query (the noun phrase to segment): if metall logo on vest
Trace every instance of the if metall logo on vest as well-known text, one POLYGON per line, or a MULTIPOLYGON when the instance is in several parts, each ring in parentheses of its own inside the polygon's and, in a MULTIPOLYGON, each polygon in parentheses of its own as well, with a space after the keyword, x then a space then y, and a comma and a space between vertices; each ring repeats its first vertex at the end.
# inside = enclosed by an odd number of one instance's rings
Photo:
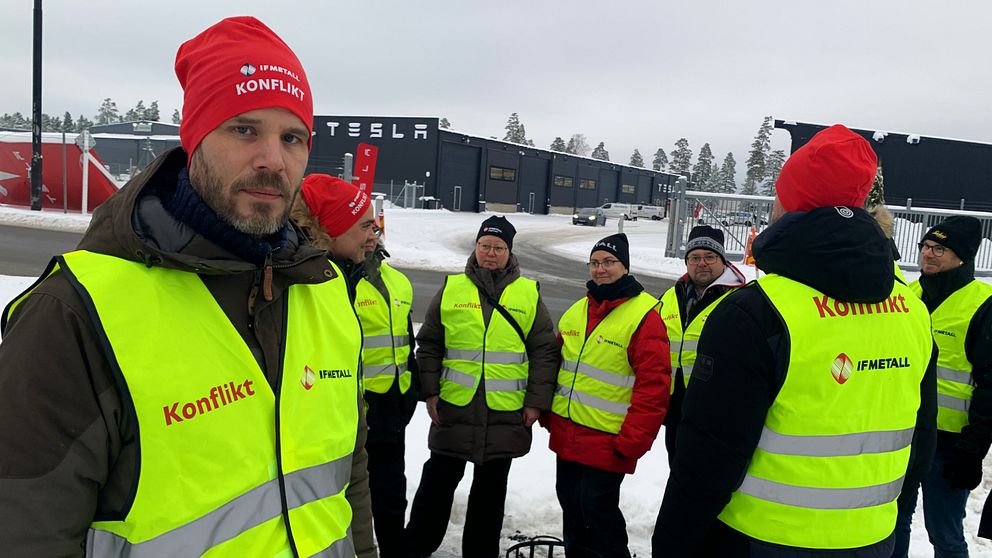
POLYGON ((210 388, 209 392, 203 397, 187 402, 178 401, 163 407, 165 424, 169 426, 191 420, 254 395, 253 380, 247 379, 241 383, 230 382, 210 388))
POLYGON ((863 359, 858 360, 856 366, 853 360, 845 353, 841 353, 834 360, 831 366, 831 374, 838 384, 843 384, 847 382, 854 371, 862 372, 877 371, 893 369, 910 368, 910 362, 908 356, 889 356, 877 358, 863 359))
POLYGON ((311 367, 305 365, 301 380, 301 384, 307 391, 313 388, 317 380, 348 378, 353 378, 352 370, 346 369, 322 369, 315 372, 311 367))
POLYGON ((606 338, 601 335, 596 337, 596 342, 600 344, 605 343, 622 349, 625 348, 623 344, 617 342, 606 338))

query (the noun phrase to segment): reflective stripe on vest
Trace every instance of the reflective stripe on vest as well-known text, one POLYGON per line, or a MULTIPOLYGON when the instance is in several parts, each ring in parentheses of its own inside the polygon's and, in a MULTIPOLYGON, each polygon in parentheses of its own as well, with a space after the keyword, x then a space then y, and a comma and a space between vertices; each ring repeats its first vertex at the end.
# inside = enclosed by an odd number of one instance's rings
POLYGON ((409 335, 409 317, 413 293, 410 281, 401 273, 382 261, 379 268, 381 278, 389 295, 389 303, 379 290, 366 279, 360 280, 356 286, 355 308, 363 328, 363 388, 374 393, 387 393, 392 386, 395 378, 399 378, 400 393, 405 393, 409 390, 412 378, 407 366, 411 351, 409 335))
MULTIPOLYGON (((525 344, 516 331, 498 311, 492 310, 488 324, 484 322, 478 287, 464 274, 448 276, 442 293, 440 311, 445 338, 445 354, 442 361, 440 398, 453 405, 464 406, 471 401, 483 380, 487 406, 494 410, 509 411, 522 409, 527 385, 529 367, 525 344)), ((498 301, 517 322, 526 337, 530 332, 535 318, 539 295, 536 281, 520 277, 506 286, 498 301)))
MULTIPOLYGON (((670 347, 671 364, 674 376, 677 370, 681 368, 684 385, 688 387, 697 353, 698 340, 706 320, 717 304, 733 291, 728 291, 713 301, 695 315, 684 331, 682 325, 683 320, 674 285, 661 297, 661 313, 668 335, 670 347)), ((674 393, 674 381, 671 388, 674 393)))
POLYGON ((281 387, 277 398, 248 346, 196 274, 161 268, 78 250, 59 259, 59 266, 85 302, 106 349, 106 357, 122 387, 121 400, 141 436, 134 495, 123 521, 94 521, 88 536, 88 556, 276 555, 296 552, 301 555, 355 556, 350 536, 351 507, 344 495, 350 479, 359 415, 358 376, 361 334, 355 313, 339 311, 349 299, 343 276, 315 285, 295 285, 288 288, 281 387), (135 315, 140 317, 145 327, 135 327, 135 315))
POLYGON ((562 362, 551 410, 556 414, 584 426, 617 435, 626 416, 631 399, 635 377, 629 361, 627 349, 634 334, 646 315, 657 308, 659 300, 643 292, 611 310, 591 332, 587 332, 588 318, 588 297, 579 300, 566 311, 558 323, 562 338, 562 362))
POLYGON ((929 317, 924 304, 903 284, 896 282, 891 293, 893 304, 857 305, 838 302, 798 282, 773 274, 758 279, 757 286, 782 318, 791 344, 785 379, 766 416, 763 432, 741 485, 719 516, 721 521, 752 538, 784 546, 811 549, 850 549, 874 544, 890 536, 895 526, 896 506, 908 462, 920 399, 920 383, 930 359, 929 317))
MULTIPOLYGON (((969 423, 968 413, 974 389, 972 374, 972 363, 968 361, 965 345, 971 321, 980 307, 992 296, 992 285, 976 280, 972 280, 946 298, 931 315, 933 339, 938 348, 937 375, 938 408, 937 425, 939 430, 958 433, 969 423)), ((918 280, 909 286, 917 296, 922 296, 922 288, 918 280)))

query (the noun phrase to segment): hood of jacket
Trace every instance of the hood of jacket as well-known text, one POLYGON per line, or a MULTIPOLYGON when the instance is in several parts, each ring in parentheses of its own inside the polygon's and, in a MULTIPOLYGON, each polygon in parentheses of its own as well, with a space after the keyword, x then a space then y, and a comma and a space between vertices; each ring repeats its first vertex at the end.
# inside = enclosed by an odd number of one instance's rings
MULTIPOLYGON (((77 248, 153 265, 202 274, 227 274, 258 270, 258 266, 234 255, 196 232, 189 226, 173 217, 164 206, 175 189, 180 171, 186 166, 187 157, 180 147, 164 153, 95 210, 89 226, 77 248)), ((286 246, 272 253, 272 266, 285 272, 291 269, 299 282, 313 283, 326 280, 324 274, 326 253, 311 246, 300 229, 291 222, 286 246), (312 265, 300 267, 304 262, 312 265)))
POLYGON ((758 268, 767 273, 776 273, 805 284, 833 298, 847 302, 872 303, 885 299, 891 292, 894 280, 894 262, 890 242, 874 219, 864 209, 849 207, 824 207, 805 212, 785 213, 754 240, 753 251, 758 268))

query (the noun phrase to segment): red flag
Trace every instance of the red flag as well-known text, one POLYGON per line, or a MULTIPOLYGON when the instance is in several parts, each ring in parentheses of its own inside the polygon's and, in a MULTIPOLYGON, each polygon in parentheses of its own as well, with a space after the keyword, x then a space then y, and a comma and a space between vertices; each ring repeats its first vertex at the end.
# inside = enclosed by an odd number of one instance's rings
POLYGON ((359 143, 356 157, 354 163, 353 182, 360 190, 371 192, 373 190, 374 178, 378 149, 376 146, 362 143, 359 143))

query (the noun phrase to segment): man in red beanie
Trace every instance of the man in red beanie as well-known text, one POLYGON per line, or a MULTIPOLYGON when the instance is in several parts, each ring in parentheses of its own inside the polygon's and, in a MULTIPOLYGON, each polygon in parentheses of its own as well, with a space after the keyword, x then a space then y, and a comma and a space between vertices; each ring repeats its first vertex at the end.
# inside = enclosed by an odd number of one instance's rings
POLYGON ((769 274, 728 295, 710 314, 700 336, 692 381, 686 391, 675 456, 652 542, 655 556, 741 556, 889 556, 893 549, 897 502, 903 484, 914 487, 929 467, 935 443, 936 384, 934 348, 927 309, 905 284, 894 280, 891 246, 873 218, 862 207, 876 171, 876 157, 867 141, 839 124, 822 131, 789 157, 776 183, 777 195, 771 224, 753 243, 757 265, 769 274))
POLYGON ((354 307, 362 326, 364 340, 362 382, 367 409, 368 434, 366 446, 374 528, 380 557, 384 558, 405 557, 410 549, 403 532, 406 513, 405 430, 415 410, 419 395, 419 373, 413 352, 414 336, 410 313, 413 295, 412 283, 404 275, 383 261, 389 255, 378 243, 373 225, 374 217, 369 195, 349 182, 323 174, 311 174, 305 178, 291 216, 313 239, 314 245, 327 250, 333 264, 347 279, 354 307))
POLYGON ((253 17, 234 17, 215 24, 179 47, 175 67, 184 95, 181 147, 163 154, 96 211, 78 250, 55 258, 41 280, 4 310, 0 359, 0 535, 5 553, 21 556, 198 556, 202 554, 375 556, 364 449, 365 426, 358 381, 362 338, 358 318, 349 310, 347 282, 288 218, 308 160, 312 123, 312 98, 305 72, 294 52, 271 30, 253 17))

